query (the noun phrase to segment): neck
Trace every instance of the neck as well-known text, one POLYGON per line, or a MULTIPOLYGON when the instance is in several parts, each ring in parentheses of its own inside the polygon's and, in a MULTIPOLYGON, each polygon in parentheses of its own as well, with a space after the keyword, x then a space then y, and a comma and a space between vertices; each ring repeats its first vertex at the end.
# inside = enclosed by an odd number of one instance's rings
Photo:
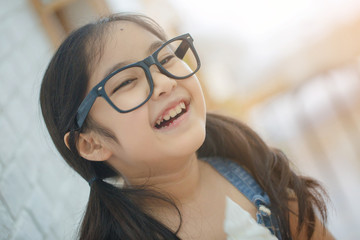
POLYGON ((190 202, 195 199, 198 194, 200 187, 200 168, 201 164, 195 154, 191 157, 180 167, 172 171, 172 172, 147 178, 128 179, 131 184, 147 183, 145 185, 152 186, 156 191, 160 191, 162 193, 168 194, 178 202, 185 203, 190 202))

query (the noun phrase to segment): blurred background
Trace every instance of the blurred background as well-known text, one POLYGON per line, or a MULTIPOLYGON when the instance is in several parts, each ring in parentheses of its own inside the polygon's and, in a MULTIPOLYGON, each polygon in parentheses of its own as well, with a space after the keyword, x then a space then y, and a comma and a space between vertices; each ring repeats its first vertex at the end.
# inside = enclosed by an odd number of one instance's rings
POLYGON ((269 145, 282 149, 294 163, 294 168, 301 174, 314 177, 323 183, 330 195, 328 227, 338 239, 359 239, 360 233, 360 206, 357 202, 360 195, 360 0, 255 0, 251 1, 239 0, 208 1, 202 0, 16 0, 10 1, 0 0, 0 127, 1 131, 0 144, 0 239, 73 239, 87 201, 89 188, 86 182, 78 177, 64 162, 54 148, 42 121, 38 101, 41 79, 48 63, 57 46, 71 30, 99 17, 113 12, 128 11, 145 13, 160 23, 167 30, 169 37, 188 32, 192 34, 202 61, 202 68, 199 74, 206 96, 208 109, 237 117, 255 129, 269 145))

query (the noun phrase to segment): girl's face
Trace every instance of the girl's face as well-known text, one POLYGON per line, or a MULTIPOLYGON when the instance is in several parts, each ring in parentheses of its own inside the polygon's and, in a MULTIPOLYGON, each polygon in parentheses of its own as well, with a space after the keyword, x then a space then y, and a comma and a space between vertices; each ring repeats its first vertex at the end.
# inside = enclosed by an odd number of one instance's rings
MULTIPOLYGON (((152 65, 150 69, 154 84, 154 92, 150 100, 138 109, 128 113, 120 113, 115 110, 102 97, 96 100, 90 112, 91 117, 101 126, 111 131, 118 141, 111 140, 101 135, 97 135, 103 145, 111 152, 111 156, 107 161, 130 181, 132 179, 169 174, 184 166, 184 161, 196 156, 196 152, 203 142, 205 137, 205 118, 206 114, 204 98, 198 79, 195 75, 183 80, 174 80, 160 73, 156 66, 152 65), (159 128, 155 127, 158 121, 185 107, 187 111, 166 126, 159 128)), ((105 41, 103 53, 99 62, 93 67, 88 88, 88 92, 108 74, 109 69, 120 63, 128 64, 139 61, 147 57, 157 49, 152 49, 153 44, 160 41, 154 34, 131 22, 124 21, 115 23, 111 26, 105 41)))

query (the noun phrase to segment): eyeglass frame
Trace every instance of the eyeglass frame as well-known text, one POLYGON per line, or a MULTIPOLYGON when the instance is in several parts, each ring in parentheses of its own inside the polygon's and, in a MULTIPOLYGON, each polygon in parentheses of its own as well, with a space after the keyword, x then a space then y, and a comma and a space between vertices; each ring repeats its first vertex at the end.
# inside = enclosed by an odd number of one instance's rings
MULTIPOLYGON (((125 66, 118 69, 114 71, 108 75, 95 86, 91 90, 81 103, 77 111, 75 119, 76 129, 81 129, 89 113, 91 108, 98 97, 104 98, 114 109, 120 113, 127 113, 135 110, 139 108, 145 104, 152 97, 154 88, 154 82, 151 74, 150 67, 155 64, 161 73, 167 76, 177 80, 184 79, 189 77, 195 74, 200 68, 201 64, 200 59, 193 44, 193 39, 189 33, 187 33, 171 39, 162 44, 160 47, 149 56, 142 60, 125 66), (144 70, 146 78, 150 87, 150 91, 148 97, 141 103, 137 106, 128 110, 121 110, 114 104, 106 93, 105 89, 105 85, 108 80, 116 74, 126 69, 132 67, 140 67, 144 70), (172 74, 163 67, 157 58, 160 51, 166 46, 172 42, 177 41, 175 40, 181 40, 186 41, 193 52, 197 63, 197 68, 191 73, 183 77, 179 77, 172 74)), ((182 47, 183 41, 175 51, 175 56, 177 50, 182 47)))

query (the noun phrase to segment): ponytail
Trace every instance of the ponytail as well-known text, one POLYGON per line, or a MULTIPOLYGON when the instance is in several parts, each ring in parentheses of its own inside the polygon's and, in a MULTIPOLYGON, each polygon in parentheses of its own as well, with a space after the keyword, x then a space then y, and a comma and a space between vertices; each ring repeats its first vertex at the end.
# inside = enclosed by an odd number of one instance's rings
POLYGON ((283 152, 277 149, 268 147, 254 131, 244 124, 232 118, 215 114, 207 113, 206 138, 204 143, 198 151, 198 158, 213 156, 218 156, 231 159, 247 169, 268 195, 272 204, 271 211, 279 217, 279 224, 283 240, 291 238, 289 219, 289 210, 288 202, 296 200, 298 204, 298 224, 297 228, 298 232, 305 227, 309 240, 313 234, 314 230, 315 214, 313 209, 318 209, 322 221, 326 223, 327 217, 327 212, 325 204, 326 193, 319 183, 313 179, 307 177, 299 176, 292 171, 289 165, 289 161, 283 152))
POLYGON ((88 204, 79 232, 79 240, 121 239, 135 240, 142 239, 156 240, 161 239, 168 240, 179 239, 174 232, 152 217, 144 211, 139 203, 139 199, 145 199, 154 198, 158 200, 165 201, 169 203, 179 211, 175 205, 168 199, 160 195, 148 190, 127 188, 119 188, 100 179, 96 179, 92 184, 88 204))

